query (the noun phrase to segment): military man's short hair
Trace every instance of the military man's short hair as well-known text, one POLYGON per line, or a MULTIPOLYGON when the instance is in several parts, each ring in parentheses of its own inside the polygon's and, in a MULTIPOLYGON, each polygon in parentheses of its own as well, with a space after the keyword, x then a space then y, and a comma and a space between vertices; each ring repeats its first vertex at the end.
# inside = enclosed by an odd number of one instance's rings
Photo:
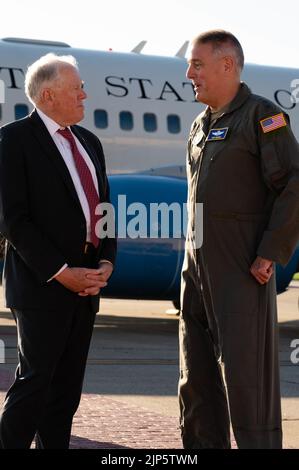
POLYGON ((201 34, 195 38, 192 42, 192 44, 205 44, 209 43, 212 45, 214 52, 220 52, 225 46, 229 46, 234 50, 237 63, 238 67, 242 70, 244 66, 244 55, 242 47, 240 43, 236 37, 231 33, 227 31, 223 30, 211 30, 201 34))

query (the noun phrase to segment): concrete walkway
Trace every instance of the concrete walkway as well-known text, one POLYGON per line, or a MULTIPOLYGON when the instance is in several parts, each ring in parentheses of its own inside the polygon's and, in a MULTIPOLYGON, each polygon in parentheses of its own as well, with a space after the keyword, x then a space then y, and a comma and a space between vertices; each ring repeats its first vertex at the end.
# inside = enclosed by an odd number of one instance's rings
MULTIPOLYGON (((98 315, 88 361, 84 390, 80 406, 75 416, 72 433, 71 448, 92 449, 181 449, 176 391, 178 370, 177 352, 177 317, 164 314, 171 304, 167 302, 150 302, 106 299, 102 301, 102 315, 98 315)), ((299 319, 298 308, 299 282, 294 282, 287 292, 278 297, 280 332, 280 354, 284 441, 284 448, 299 448, 299 364, 291 363, 291 355, 294 350, 290 345, 293 340, 297 338, 299 348, 299 319)), ((5 393, 12 381, 17 360, 16 351, 16 330, 9 312, 0 303, 0 337, 5 343, 5 363, 0 365, 0 404, 4 400, 5 393)), ((232 438, 232 447, 236 449, 236 444, 232 438)))

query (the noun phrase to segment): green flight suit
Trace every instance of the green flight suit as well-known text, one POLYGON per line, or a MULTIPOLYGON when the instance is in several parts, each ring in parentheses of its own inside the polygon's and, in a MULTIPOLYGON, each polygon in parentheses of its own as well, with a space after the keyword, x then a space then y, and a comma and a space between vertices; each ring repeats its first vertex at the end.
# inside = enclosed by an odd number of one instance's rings
POLYGON ((192 231, 195 226, 196 203, 203 203, 203 243, 201 247, 186 246, 182 277, 180 332, 180 372, 179 391, 182 437, 184 448, 230 448, 230 419, 239 448, 280 448, 282 444, 278 341, 275 275, 264 285, 260 285, 250 273, 250 268, 257 255, 285 265, 290 258, 299 238, 299 146, 288 124, 288 117, 275 104, 264 98, 253 94, 243 82, 236 97, 212 121, 212 140, 207 139, 204 127, 209 109, 200 114, 191 127, 187 157, 189 223, 187 240, 194 241, 192 231), (225 385, 222 377, 220 359, 224 366, 225 385))

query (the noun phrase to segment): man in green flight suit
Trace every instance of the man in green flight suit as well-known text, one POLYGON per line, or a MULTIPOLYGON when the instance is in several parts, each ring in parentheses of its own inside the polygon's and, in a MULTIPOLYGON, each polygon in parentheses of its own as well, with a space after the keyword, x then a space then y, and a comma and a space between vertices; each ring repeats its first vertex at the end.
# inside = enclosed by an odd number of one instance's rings
POLYGON ((288 116, 272 102, 255 94, 239 79, 245 60, 240 42, 231 33, 221 30, 204 33, 193 40, 187 76, 192 81, 197 100, 208 106, 193 122, 188 143, 187 169, 189 190, 188 199, 189 225, 182 276, 182 285, 180 331, 180 374, 179 391, 182 439, 185 448, 230 448, 230 421, 239 448, 282 448, 282 440, 276 297, 274 263, 287 264, 299 239, 299 146, 290 128, 288 116), (198 203, 203 203, 203 242, 200 248, 196 242, 196 218, 198 203), (221 361, 223 365, 225 386, 222 373, 221 361))

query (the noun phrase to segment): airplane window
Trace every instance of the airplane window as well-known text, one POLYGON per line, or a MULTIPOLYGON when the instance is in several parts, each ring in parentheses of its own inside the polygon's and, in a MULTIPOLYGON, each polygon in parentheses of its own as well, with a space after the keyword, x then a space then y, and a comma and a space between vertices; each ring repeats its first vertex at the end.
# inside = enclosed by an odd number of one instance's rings
POLYGON ((181 130, 180 120, 179 116, 175 115, 168 115, 167 117, 167 121, 168 131, 171 133, 179 133, 181 130))
POLYGON ((145 113, 143 117, 145 131, 150 132, 155 132, 157 129, 157 119, 155 114, 151 113, 145 113))
POLYGON ((133 116, 131 112, 127 111, 123 111, 119 113, 119 120, 121 129, 126 130, 132 130, 133 128, 133 116))
POLYGON ((29 109, 27 105, 25 104, 16 104, 15 107, 15 119, 20 119, 28 115, 29 113, 29 109))
POLYGON ((106 111, 104 110, 98 109, 94 111, 94 118, 95 126, 98 128, 104 129, 108 127, 108 115, 106 111))

